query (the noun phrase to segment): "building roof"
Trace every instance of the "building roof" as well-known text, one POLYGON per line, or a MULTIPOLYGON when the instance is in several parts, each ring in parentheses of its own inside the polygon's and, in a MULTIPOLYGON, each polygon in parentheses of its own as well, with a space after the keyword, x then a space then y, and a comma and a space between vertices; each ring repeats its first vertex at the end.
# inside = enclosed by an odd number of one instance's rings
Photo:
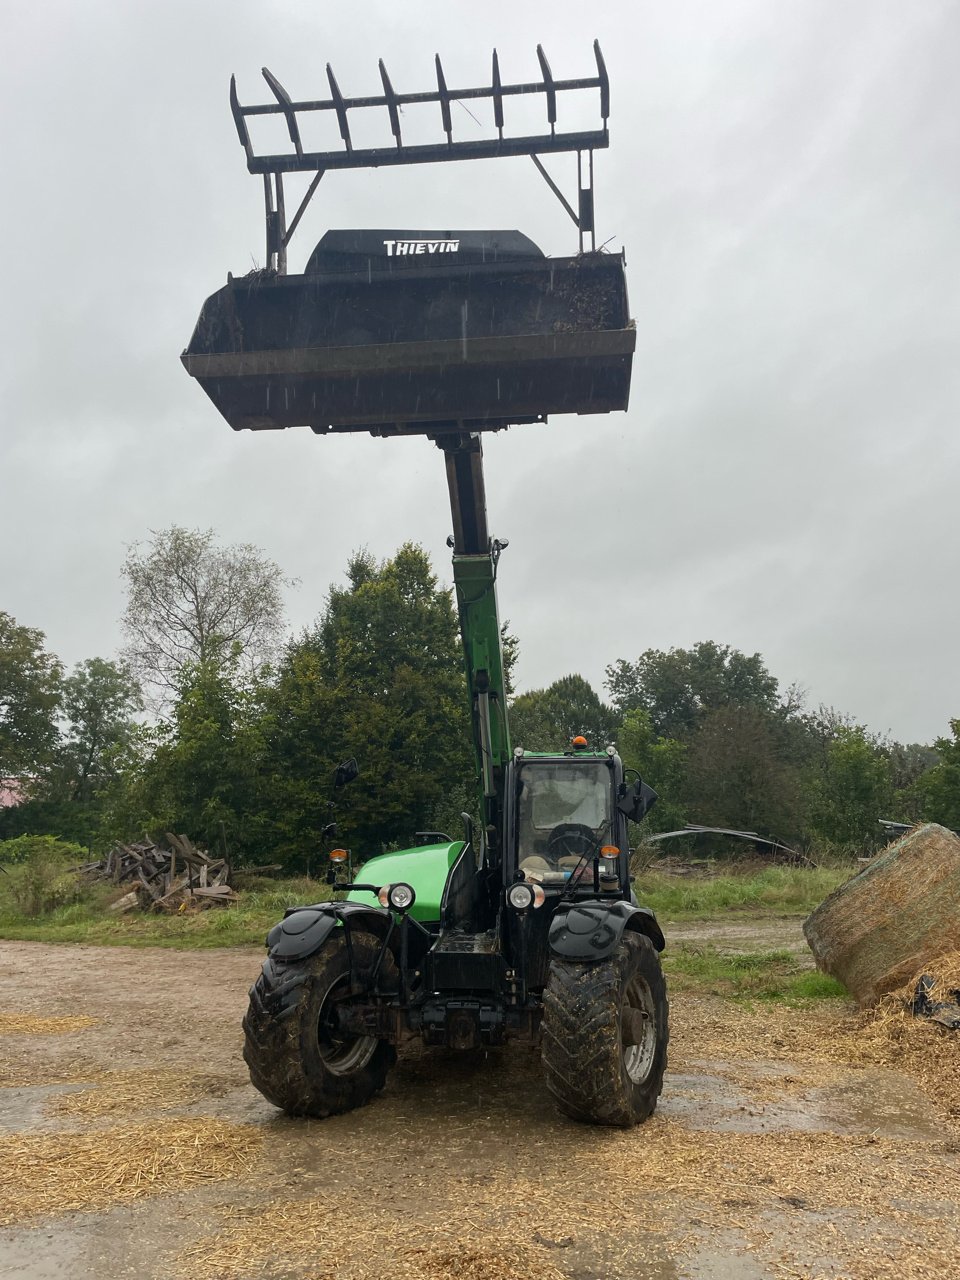
POLYGON ((0 809, 15 807, 26 799, 26 792, 23 779, 14 777, 0 777, 0 809))

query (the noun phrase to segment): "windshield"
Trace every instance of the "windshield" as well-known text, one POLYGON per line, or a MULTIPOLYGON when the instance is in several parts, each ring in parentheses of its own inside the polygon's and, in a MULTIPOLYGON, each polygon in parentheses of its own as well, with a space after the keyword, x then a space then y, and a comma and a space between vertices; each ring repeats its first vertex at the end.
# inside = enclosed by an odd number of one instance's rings
POLYGON ((592 855, 598 836, 611 818, 611 776, 609 767, 601 761, 572 761, 568 763, 540 762, 522 767, 519 782, 518 807, 518 852, 521 869, 528 878, 545 878, 538 873, 565 873, 568 877, 583 855, 592 855))

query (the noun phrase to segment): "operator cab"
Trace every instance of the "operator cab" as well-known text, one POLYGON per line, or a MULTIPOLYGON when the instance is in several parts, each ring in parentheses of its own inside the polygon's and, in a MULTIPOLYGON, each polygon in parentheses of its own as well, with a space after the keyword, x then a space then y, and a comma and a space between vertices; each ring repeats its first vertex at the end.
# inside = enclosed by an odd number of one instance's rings
POLYGON ((554 891, 568 889, 615 891, 626 885, 627 840, 626 823, 616 804, 623 771, 619 757, 611 752, 601 754, 578 749, 563 755, 541 755, 517 752, 513 761, 514 819, 516 873, 506 867, 508 879, 521 878, 554 891))

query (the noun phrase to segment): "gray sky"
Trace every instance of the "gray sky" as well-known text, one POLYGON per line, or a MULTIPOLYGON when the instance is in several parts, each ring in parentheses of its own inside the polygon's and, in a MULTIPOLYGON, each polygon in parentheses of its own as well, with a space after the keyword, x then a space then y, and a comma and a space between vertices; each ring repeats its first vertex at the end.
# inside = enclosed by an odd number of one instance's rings
MULTIPOLYGON (((904 740, 930 740, 959 712, 960 553, 954 499, 960 451, 960 126, 960 6, 951 0, 701 0, 583 5, 559 0, 468 4, 244 0, 13 1, 3 9, 3 288, 0 294, 0 383, 4 413, 0 474, 0 607, 46 632, 50 647, 69 663, 118 648, 123 546, 175 522, 259 545, 303 584, 288 600, 293 628, 312 620, 355 547, 388 556, 405 538, 422 541, 447 580, 449 516, 441 455, 428 441, 231 432, 178 362, 203 302, 227 277, 263 263, 261 182, 247 174, 227 104, 229 73, 237 72, 242 101, 266 101, 260 66, 269 65, 295 97, 324 96, 327 59, 346 93, 380 92, 376 58, 384 56, 398 90, 431 87, 433 52, 441 51, 450 85, 483 83, 496 44, 505 79, 537 78, 536 43, 542 40, 556 76, 591 74, 593 36, 600 38, 612 80, 611 149, 597 158, 598 237, 624 247, 638 338, 630 413, 517 428, 487 439, 486 468, 492 532, 511 541, 500 570, 501 610, 521 639, 524 688, 579 670, 599 687, 608 661, 708 638, 762 653, 777 678, 904 740)), ((521 228, 551 254, 575 251, 575 231, 526 159, 327 176, 293 245, 290 270, 299 270, 327 226, 521 228)), ((552 172, 571 190, 574 160, 553 159, 552 172)), ((478 125, 458 112, 460 136, 480 136, 478 125)))

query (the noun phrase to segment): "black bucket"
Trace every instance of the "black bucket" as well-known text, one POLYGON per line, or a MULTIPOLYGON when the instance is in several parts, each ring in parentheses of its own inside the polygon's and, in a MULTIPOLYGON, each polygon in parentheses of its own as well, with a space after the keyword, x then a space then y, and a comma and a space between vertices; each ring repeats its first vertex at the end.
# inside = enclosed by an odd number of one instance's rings
POLYGON ((560 413, 594 414, 627 409, 635 332, 629 317, 623 256, 597 253, 550 260, 518 232, 327 232, 301 276, 258 272, 233 280, 207 300, 182 362, 236 430, 309 426, 315 431, 368 431, 374 434, 439 434, 446 430, 491 430, 560 413))

